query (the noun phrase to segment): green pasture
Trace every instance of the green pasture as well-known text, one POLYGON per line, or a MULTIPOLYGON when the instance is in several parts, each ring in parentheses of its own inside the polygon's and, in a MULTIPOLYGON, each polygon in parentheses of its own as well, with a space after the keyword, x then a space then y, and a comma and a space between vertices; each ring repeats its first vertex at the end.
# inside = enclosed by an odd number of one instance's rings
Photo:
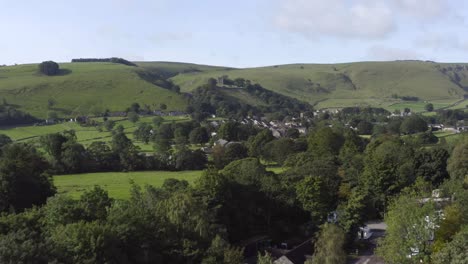
POLYGON ((77 199, 85 191, 93 188, 93 186, 98 185, 109 192, 109 196, 118 199, 128 199, 130 196, 130 182, 133 181, 134 183, 143 187, 146 185, 151 185, 155 187, 160 187, 166 179, 172 178, 180 180, 185 180, 192 183, 201 176, 202 171, 183 171, 179 172, 159 171, 146 171, 142 172, 114 172, 92 173, 81 174, 63 175, 54 176, 53 180, 59 194, 65 194, 77 199))

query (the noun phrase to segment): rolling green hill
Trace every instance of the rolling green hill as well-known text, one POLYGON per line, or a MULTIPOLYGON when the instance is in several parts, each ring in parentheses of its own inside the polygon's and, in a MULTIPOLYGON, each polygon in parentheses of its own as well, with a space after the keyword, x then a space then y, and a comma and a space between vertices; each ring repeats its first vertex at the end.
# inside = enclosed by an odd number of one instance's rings
POLYGON ((242 69, 232 69, 198 72, 180 73, 171 79, 181 87, 183 91, 190 91, 202 84, 210 77, 218 77, 226 75, 231 79, 242 78, 257 82, 267 89, 317 105, 318 108, 363 105, 379 106, 391 109, 396 107, 389 107, 402 101, 393 97, 412 96, 418 97, 423 101, 430 101, 439 107, 445 107, 463 98, 464 94, 468 94, 468 64, 444 64, 416 61, 396 61, 392 62, 365 62, 338 64, 298 64, 242 69))
POLYGON ((0 98, 5 99, 9 105, 16 105, 18 109, 31 114, 37 117, 44 118, 50 110, 55 111, 61 116, 65 116, 95 113, 101 113, 106 109, 113 111, 124 111, 132 102, 137 102, 141 105, 147 104, 152 108, 157 108, 161 103, 165 103, 169 110, 184 110, 187 103, 183 96, 174 92, 157 86, 142 79, 137 72, 146 70, 144 68, 112 63, 61 63, 60 67, 63 73, 58 76, 46 76, 38 74, 36 64, 0 67, 0 98), (48 99, 53 99, 56 103, 52 108, 48 109, 48 99))
MULTIPOLYGON (((436 108, 451 107, 464 107, 465 103, 454 106, 452 104, 463 99, 464 95, 468 93, 468 64, 445 64, 416 61, 397 61, 393 62, 366 62, 335 64, 297 64, 241 69, 185 63, 167 62, 136 62, 138 68, 120 64, 99 62, 81 63, 59 63, 63 73, 58 76, 46 76, 38 74, 36 64, 0 67, 0 98, 20 110, 41 118, 47 117, 47 111, 55 111, 61 116, 67 116, 100 113, 107 109, 111 111, 124 111, 133 101, 156 110, 161 103, 167 104, 169 110, 185 110, 187 101, 182 94, 163 88, 164 81, 160 83, 158 78, 169 79, 181 87, 181 92, 190 92, 207 81, 211 77, 215 78, 226 75, 232 80, 239 77, 258 83, 269 90, 313 104, 318 108, 364 105, 384 107, 390 110, 408 107, 423 111, 425 101, 431 101, 436 108), (397 97, 412 96, 420 98, 420 102, 405 102, 397 97), (47 102, 51 99, 57 103, 49 109, 47 102)), ((223 92, 249 104, 256 104, 259 102, 241 90, 230 89, 223 92)))

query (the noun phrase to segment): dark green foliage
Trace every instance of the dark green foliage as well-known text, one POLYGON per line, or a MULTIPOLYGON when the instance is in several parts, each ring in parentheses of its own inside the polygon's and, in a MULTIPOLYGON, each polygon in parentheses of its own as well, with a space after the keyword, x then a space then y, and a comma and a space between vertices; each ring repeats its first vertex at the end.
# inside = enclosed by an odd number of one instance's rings
POLYGON ((450 174, 451 178, 462 180, 468 175, 468 139, 465 138, 459 142, 455 147, 452 152, 451 156, 449 160, 447 168, 450 174))
POLYGON ((139 104, 135 102, 136 103, 132 103, 129 109, 130 113, 131 112, 139 113, 140 109, 140 105, 139 104))
POLYGON ((50 61, 45 61, 41 63, 40 63, 38 67, 40 73, 50 76, 56 75, 60 72, 59 67, 59 66, 56 62, 50 61))
POLYGON ((261 154, 262 156, 262 148, 269 142, 275 139, 270 130, 266 129, 262 129, 257 135, 249 137, 247 145, 249 150, 249 155, 253 157, 260 157, 261 154))
POLYGON ((108 195, 107 191, 103 190, 100 186, 94 186, 94 188, 86 191, 81 195, 80 200, 80 206, 83 210, 83 214, 82 216, 85 220, 89 221, 100 220, 104 221, 107 217, 107 211, 110 207, 112 203, 112 199, 108 195))
POLYGON ((219 88, 215 79, 210 79, 206 85, 199 87, 193 91, 190 103, 192 115, 194 119, 199 121, 204 119, 213 114, 228 117, 245 117, 249 115, 260 115, 268 113, 275 113, 284 116, 288 115, 293 116, 298 116, 300 112, 306 112, 311 110, 312 108, 309 104, 301 102, 297 100, 271 91, 264 88, 257 84, 246 84, 242 89, 246 92, 253 98, 259 100, 263 104, 248 104, 229 94, 228 90, 224 91, 225 88, 219 88))
POLYGON ((55 193, 55 189, 49 177, 45 172, 48 167, 47 163, 36 151, 33 147, 23 144, 12 144, 5 146, 2 150, 2 155, 0 161, 0 212, 10 211, 21 211, 34 205, 40 205, 44 203, 48 197, 55 193))
POLYGON ((324 127, 312 132, 308 139, 308 148, 310 152, 317 156, 332 155, 337 155, 339 152, 342 145, 344 141, 343 137, 338 133, 334 132, 330 127, 324 127))
POLYGON ((197 127, 190 132, 189 136, 189 140, 191 144, 200 144, 207 143, 210 137, 209 136, 207 129, 204 127, 197 127))
POLYGON ((205 154, 200 150, 190 151, 192 150, 186 149, 182 149, 176 154, 175 161, 175 169, 180 170, 200 170, 205 168, 207 162, 207 158, 205 154))
POLYGON ((61 165, 62 163, 67 173, 77 173, 86 171, 86 166, 89 159, 87 153, 85 149, 81 144, 73 142, 68 142, 62 145, 62 151, 60 159, 61 165))
POLYGON ((449 157, 449 153, 445 149, 436 147, 431 149, 422 149, 417 152, 415 158, 415 172, 418 177, 422 177, 426 181, 431 182, 433 186, 438 186, 444 180, 449 177, 447 170, 447 160, 449 157))
POLYGON ((414 174, 414 150, 397 138, 379 138, 370 143, 366 149, 365 166, 363 174, 360 177, 359 181, 369 193, 371 198, 369 201, 374 209, 378 212, 384 212, 388 199, 399 192, 404 188, 412 184, 416 178, 414 174))
POLYGON ((147 123, 139 123, 136 130, 133 133, 135 139, 143 142, 146 144, 149 142, 153 134, 153 130, 152 126, 147 123))
POLYGON ((116 122, 115 124, 115 121, 111 120, 106 120, 103 124, 105 129, 108 131, 112 131, 112 130, 115 126, 116 122))
POLYGON ((247 140, 249 136, 256 134, 256 129, 253 127, 249 125, 244 125, 240 123, 231 121, 223 124, 218 130, 218 137, 222 139, 224 139, 228 141, 238 141, 247 140))
POLYGON ((295 144, 293 140, 288 138, 282 138, 280 139, 271 141, 265 145, 263 147, 263 154, 261 155, 265 160, 270 161, 276 162, 277 164, 282 165, 288 157, 296 152, 295 149, 295 144))
POLYGON ((429 112, 432 112, 434 109, 434 107, 432 103, 429 103, 425 105, 425 110, 429 112))
POLYGON ((372 123, 371 123, 367 121, 363 120, 358 123, 356 128, 357 128, 358 133, 362 135, 367 135, 372 134, 373 127, 372 123))
POLYGON ((420 132, 424 132, 428 130, 427 122, 420 117, 416 115, 411 115, 411 116, 404 119, 401 125, 400 130, 402 133, 407 134, 412 134, 420 132))
POLYGON ((452 263, 461 263, 459 264, 465 263, 468 258, 468 252, 466 248, 468 244, 468 226, 465 226, 464 230, 460 231, 454 238, 451 242, 446 245, 442 250, 433 255, 433 263, 437 264, 452 263))
POLYGON ((158 127, 163 123, 164 119, 160 116, 155 116, 152 120, 153 124, 157 127, 158 127))
POLYGON ((0 134, 0 149, 4 146, 8 144, 12 143, 11 137, 10 139, 8 136, 7 136, 3 134, 0 134))
POLYGON ((343 231, 339 226, 332 224, 327 223, 322 226, 319 235, 315 244, 315 251, 312 260, 312 264, 341 264, 346 263, 346 259, 347 255, 344 249, 345 235, 343 231))
POLYGON ((224 146, 215 146, 213 149, 212 158, 213 156, 213 162, 216 168, 221 169, 223 168, 228 164, 236 160, 242 159, 247 157, 248 155, 248 151, 246 147, 241 143, 229 143, 229 144, 223 147, 224 146))
POLYGON ((113 57, 111 58, 85 58, 73 59, 70 61, 74 63, 85 62, 109 62, 123 64, 129 66, 134 66, 136 67, 137 65, 133 63, 122 58, 113 57))
POLYGON ((133 123, 136 123, 139 119, 139 115, 135 112, 132 111, 128 113, 127 116, 128 120, 133 123))
POLYGON ((4 105, 0 105, 0 125, 5 126, 17 125, 24 124, 30 124, 39 121, 39 120, 35 118, 28 114, 16 109, 12 106, 3 104, 4 105))

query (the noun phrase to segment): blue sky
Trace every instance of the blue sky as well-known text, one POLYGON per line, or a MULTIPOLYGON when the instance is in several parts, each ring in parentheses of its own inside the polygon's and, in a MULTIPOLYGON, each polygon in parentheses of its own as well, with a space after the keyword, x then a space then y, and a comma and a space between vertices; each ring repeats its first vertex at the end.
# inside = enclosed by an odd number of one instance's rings
POLYGON ((162 61, 178 61, 239 67, 247 67, 291 63, 327 63, 374 60, 416 59, 449 62, 468 62, 468 4, 463 1, 435 0, 218 0, 65 0, 0 0, 0 64, 28 63, 49 60, 64 62, 81 57, 121 57, 131 60, 162 61))

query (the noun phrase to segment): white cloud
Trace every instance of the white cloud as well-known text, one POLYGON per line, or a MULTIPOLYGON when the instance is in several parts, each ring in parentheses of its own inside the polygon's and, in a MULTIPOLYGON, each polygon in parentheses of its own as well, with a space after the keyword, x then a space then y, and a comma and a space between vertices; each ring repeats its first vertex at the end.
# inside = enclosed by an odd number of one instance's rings
POLYGON ((446 0, 392 0, 395 4, 396 8, 400 11, 414 18, 423 19, 425 20, 430 19, 438 19, 443 18, 450 14, 451 12, 450 8, 446 0))
POLYGON ((374 45, 369 48, 367 54, 368 52, 367 57, 372 60, 382 60, 386 61, 397 60, 412 60, 421 59, 422 55, 417 52, 413 50, 389 47, 381 45, 374 45))
POLYGON ((320 0, 282 0, 281 9, 276 17, 276 23, 282 29, 289 31, 301 33, 310 37, 331 36, 336 37, 377 39, 385 37, 394 30, 395 26, 390 8, 383 1, 356 1, 352 3, 345 0, 330 0, 326 1, 320 0))
POLYGON ((457 50, 465 52, 468 51, 468 39, 460 39, 459 35, 452 33, 443 33, 431 32, 433 33, 428 33, 421 36, 417 38, 414 42, 414 46, 420 48, 429 49, 435 52, 449 50, 449 49, 453 50, 457 50))

